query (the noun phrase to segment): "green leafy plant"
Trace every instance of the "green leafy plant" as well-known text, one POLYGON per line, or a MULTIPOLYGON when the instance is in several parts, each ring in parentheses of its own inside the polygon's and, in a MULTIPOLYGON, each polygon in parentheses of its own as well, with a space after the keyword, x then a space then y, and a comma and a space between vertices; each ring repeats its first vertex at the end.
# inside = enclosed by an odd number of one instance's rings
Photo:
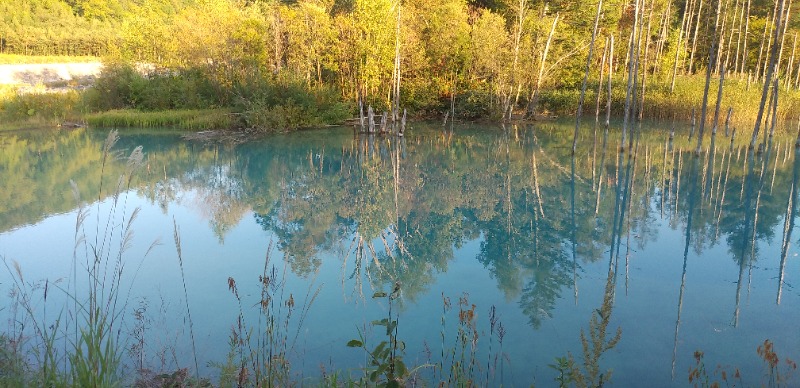
POLYGON ((393 314, 393 302, 401 293, 401 282, 395 282, 394 288, 390 294, 380 291, 373 294, 372 298, 386 298, 388 302, 388 317, 370 322, 372 326, 385 329, 386 339, 378 343, 373 349, 369 350, 366 337, 363 332, 359 329, 359 338, 351 340, 347 343, 348 347, 362 348, 367 354, 369 361, 369 366, 365 368, 368 384, 372 383, 385 387, 400 387, 411 374, 403 360, 403 356, 406 347, 405 342, 398 339, 398 317, 393 314))

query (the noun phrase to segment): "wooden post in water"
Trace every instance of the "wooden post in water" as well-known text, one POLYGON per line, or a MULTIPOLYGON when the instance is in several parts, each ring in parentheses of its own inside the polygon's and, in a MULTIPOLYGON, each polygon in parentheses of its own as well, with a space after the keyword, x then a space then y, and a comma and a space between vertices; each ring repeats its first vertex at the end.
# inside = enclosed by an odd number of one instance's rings
MULTIPOLYGON (((726 70, 725 64, 723 64, 720 73, 720 77, 714 116, 712 130, 712 136, 716 135, 718 128, 718 122, 721 104, 722 100, 723 86, 726 70)), ((726 123, 726 129, 727 127, 727 121, 726 123)))
POLYGON ((364 112, 363 101, 360 97, 358 100, 359 107, 359 111, 360 129, 363 133, 365 126, 365 117, 364 112))
POLYGON ((777 112, 779 92, 779 80, 777 76, 774 79, 773 93, 772 102, 772 118, 770 127, 769 136, 770 141, 772 140, 777 122, 777 112))
POLYGON ((407 111, 404 107, 403 112, 403 114, 401 120, 401 124, 399 128, 398 136, 402 137, 403 135, 404 137, 404 133, 406 126, 406 119, 407 111))
POLYGON ((371 134, 375 132, 375 126, 374 113, 373 109, 370 104, 368 107, 368 118, 367 116, 368 122, 368 127, 369 125, 368 132, 371 134))

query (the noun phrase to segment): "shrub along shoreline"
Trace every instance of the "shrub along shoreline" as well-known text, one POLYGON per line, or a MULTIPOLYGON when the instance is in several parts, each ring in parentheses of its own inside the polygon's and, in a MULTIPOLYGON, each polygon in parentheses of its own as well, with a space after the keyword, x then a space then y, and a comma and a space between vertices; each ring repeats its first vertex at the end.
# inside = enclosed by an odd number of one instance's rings
MULTIPOLYGON (((247 68, 235 77, 214 75, 214 68, 160 69, 145 69, 130 63, 112 62, 105 65, 101 75, 88 87, 76 81, 61 83, 59 91, 53 92, 44 85, 37 85, 24 93, 11 86, 0 86, 0 130, 56 127, 65 124, 115 128, 136 127, 157 128, 164 127, 188 130, 252 130, 263 133, 280 132, 342 123, 359 115, 357 104, 344 100, 338 89, 327 86, 309 86, 303 80, 288 74, 276 74, 260 71, 258 67, 247 68)), ((643 100, 642 118, 689 123, 694 113, 699 118, 704 82, 703 76, 678 76, 673 93, 665 80, 653 80, 643 100)), ((410 116, 415 119, 438 119, 446 115, 457 120, 477 120, 500 121, 502 109, 489 93, 476 89, 456 94, 452 102, 443 98, 423 103, 415 99, 416 93, 401 94, 401 106, 408 106, 410 116)), ((745 130, 754 125, 762 84, 734 77, 725 81, 719 124, 723 125, 727 112, 731 110, 731 124, 745 130)), ((563 87, 541 91, 537 114, 541 116, 573 116, 577 109, 580 89, 563 87)), ((778 118, 787 124, 799 119, 796 115, 800 112, 800 90, 781 90, 779 97, 778 118)), ((585 99, 584 116, 588 118, 594 115, 598 106, 601 122, 606 114, 606 96, 604 90, 597 105, 598 84, 589 85, 585 99)), ((611 116, 622 115, 625 98, 624 79, 614 79, 611 96, 611 116)), ((715 101, 710 99, 707 121, 712 121, 715 101)), ((525 107, 519 107, 511 117, 523 119, 525 107)), ((716 83, 709 94, 716 96, 716 83)), ((389 109, 378 106, 376 112, 389 109)))

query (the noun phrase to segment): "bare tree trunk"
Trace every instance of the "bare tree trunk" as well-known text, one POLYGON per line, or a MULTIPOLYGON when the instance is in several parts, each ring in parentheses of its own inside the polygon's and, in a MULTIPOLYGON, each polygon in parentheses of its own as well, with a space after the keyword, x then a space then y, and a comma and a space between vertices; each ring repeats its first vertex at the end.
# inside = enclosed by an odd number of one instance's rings
POLYGON ((777 76, 775 76, 774 79, 773 93, 772 102, 772 118, 770 128, 769 136, 770 142, 773 137, 775 128, 777 124, 777 112, 779 92, 779 80, 777 76))
POLYGON ((636 74, 634 74, 635 64, 638 58, 635 53, 635 43, 637 34, 637 30, 639 22, 639 0, 636 0, 635 3, 633 28, 632 29, 628 52, 628 77, 626 91, 625 103, 623 115, 623 125, 620 148, 620 152, 623 152, 625 146, 629 119, 631 107, 631 100, 634 98, 633 93, 636 74))
MULTIPOLYGON (((737 35, 736 48, 735 53, 733 57, 733 69, 732 73, 738 74, 739 70, 739 62, 741 46, 743 34, 742 33, 742 27, 745 9, 744 0, 742 0, 741 6, 739 8, 739 14, 738 19, 735 30, 737 35)), ((733 31, 731 36, 733 38, 733 31)))
POLYGON ((678 59, 680 55, 681 49, 681 41, 683 38, 684 24, 689 24, 686 21, 686 15, 688 12, 691 16, 692 10, 691 12, 690 6, 693 4, 686 0, 686 8, 683 13, 683 17, 681 21, 681 28, 678 34, 678 41, 675 45, 675 62, 672 66, 672 80, 669 85, 669 91, 670 95, 675 89, 675 77, 678 73, 678 59))
MULTIPOLYGON (((523 31, 524 19, 525 21, 527 10, 527 0, 518 0, 516 23, 513 38, 514 38, 512 70, 511 79, 512 89, 510 93, 513 94, 513 89, 516 85, 519 91, 519 80, 517 68, 521 43, 521 39, 523 31)), ((509 112, 508 117, 511 118, 511 111, 513 111, 514 105, 509 106, 509 112)), ((509 95, 509 102, 510 104, 511 95, 509 95)), ((517 102, 515 98, 514 106, 517 102)))
POLYGON ((646 33, 644 37, 645 43, 644 55, 643 60, 642 82, 641 91, 641 96, 638 113, 638 118, 640 122, 643 117, 644 106, 646 90, 646 86, 648 69, 648 60, 650 41, 651 22, 652 20, 654 5, 651 0, 651 6, 648 18, 647 27, 646 33))
POLYGON ((698 136, 698 144, 695 152, 698 156, 700 154, 704 132, 704 130, 707 114, 708 95, 713 68, 713 64, 716 63, 716 59, 718 55, 719 31, 717 30, 721 11, 721 3, 718 1, 716 16, 715 28, 709 55, 709 59, 706 74, 706 78, 703 97, 703 100, 701 108, 701 115, 698 136))
POLYGON ((531 118, 535 118, 535 112, 538 102, 539 95, 545 68, 546 61, 551 44, 559 18, 559 14, 557 13, 554 18, 552 26, 548 36, 544 50, 541 59, 538 73, 535 86, 528 113, 531 118))
POLYGON ((400 64, 400 45, 401 23, 401 11, 400 4, 398 4, 396 26, 395 54, 393 74, 392 92, 392 114, 391 118, 392 122, 396 122, 399 118, 400 94, 400 83, 401 79, 400 64))
POLYGON ((606 118, 605 123, 606 135, 610 124, 611 109, 612 95, 612 82, 613 68, 614 46, 614 37, 613 34, 610 38, 610 45, 608 65, 609 69, 608 77, 606 111, 606 118))
POLYGON ((718 129, 718 124, 721 102, 722 102, 723 88, 723 84, 725 76, 726 68, 724 64, 723 65, 720 72, 720 77, 718 89, 717 98, 714 117, 713 121, 712 132, 712 136, 716 134, 718 129))
MULTIPOLYGON (((776 2, 772 15, 771 21, 765 25, 765 30, 762 39, 762 46, 765 50, 765 52, 772 52, 771 48, 773 46, 772 42, 773 35, 776 39, 780 31, 772 31, 775 30, 780 30, 780 26, 776 27, 776 21, 779 17, 778 2, 776 2)), ((761 65, 762 54, 760 50, 759 57, 759 61, 756 74, 757 79, 761 81, 762 71, 766 72, 767 63, 770 59, 770 57, 764 57, 763 68, 761 65)), ((764 83, 768 84, 772 81, 766 78, 765 79, 764 83)), ((781 7, 781 15, 783 13, 781 7)))
POLYGON ((734 35, 737 30, 737 25, 739 10, 739 0, 735 0, 734 11, 732 16, 731 25, 730 29, 729 36, 726 47, 724 64, 727 69, 729 69, 736 66, 730 66, 730 60, 732 51, 731 47, 734 39, 734 35))
POLYGON ((670 20, 671 12, 671 6, 672 2, 669 1, 660 19, 659 26, 659 35, 656 52, 655 58, 657 59, 653 70, 653 74, 659 74, 661 71, 661 59, 663 55, 663 49, 669 33, 670 20))
MULTIPOLYGON (((637 82, 640 72, 644 73, 647 71, 640 71, 641 65, 642 52, 641 48, 645 24, 645 12, 647 4, 647 0, 641 0, 641 4, 639 8, 639 19, 638 32, 635 41, 635 47, 634 54, 636 59, 634 62, 634 76, 633 91, 631 99, 630 119, 638 121, 639 104, 640 101, 638 84, 637 82)), ((633 149, 634 131, 635 126, 631 125, 628 129, 629 148, 629 152, 633 149)))
POLYGON ((695 26, 694 36, 689 61, 689 70, 688 70, 690 74, 693 72, 694 56, 696 50, 698 37, 699 29, 701 22, 701 15, 703 3, 703 0, 700 0, 697 16, 697 20, 695 26))
POLYGON ((729 130, 729 126, 733 109, 732 107, 729 107, 726 118, 725 125, 725 136, 728 137, 730 133, 729 130))
POLYGON ((791 86, 791 82, 793 70, 793 67, 795 59, 795 54, 797 46, 797 33, 795 33, 793 38, 793 42, 791 55, 789 60, 787 64, 786 79, 786 85, 787 91, 791 86))
POLYGON ((749 23, 751 4, 751 0, 747 0, 746 15, 744 20, 745 24, 745 27, 743 36, 741 64, 739 70, 739 74, 749 73, 747 61, 748 55, 748 43, 749 27, 749 23))
POLYGON ((680 50, 682 46, 681 43, 683 37, 684 29, 684 24, 687 20, 687 11, 691 16, 690 0, 686 0, 686 8, 683 15, 682 19, 681 28, 679 32, 678 40, 676 44, 674 61, 670 87, 670 94, 672 94, 674 90, 676 76, 677 72, 679 57, 680 50))
MULTIPOLYGON (((762 91, 762 95, 752 137, 750 145, 750 149, 754 149, 764 112, 765 104, 768 95, 770 83, 765 81, 762 91)), ((772 78, 775 71, 777 55, 777 45, 772 47, 769 66, 767 68, 766 80, 770 80, 772 78)), ((777 23, 777 27, 774 32, 775 41, 777 42, 781 31, 781 27, 782 19, 778 18, 777 23)), ((784 0, 778 0, 779 6, 779 14, 782 15, 784 7, 784 0)))
POLYGON ((581 95, 580 93, 579 103, 576 115, 576 125, 573 138, 572 152, 573 156, 576 150, 578 134, 582 112, 586 89, 591 66, 591 62, 593 54, 595 41, 599 22, 599 19, 602 12, 602 8, 603 0, 599 0, 596 13, 592 35, 590 43, 585 74, 582 84, 581 95))
POLYGON ((685 74, 687 68, 686 63, 688 57, 690 46, 692 42, 692 28, 694 20, 694 10, 697 0, 691 0, 686 10, 690 14, 686 21, 686 24, 684 29, 685 33, 685 37, 682 49, 684 53, 680 60, 680 64, 679 66, 685 74))
POLYGON ((783 21, 783 30, 781 34, 779 50, 776 71, 779 71, 781 67, 782 57, 786 34, 788 25, 790 20, 792 0, 789 0, 785 14, 783 21))
POLYGON ((599 123, 600 105, 601 97, 602 93, 604 76, 605 64, 608 52, 609 47, 608 42, 608 38, 606 38, 603 53, 600 64, 600 72, 598 80, 598 87, 596 99, 596 105, 595 124, 599 123))
POLYGON ((800 63, 798 63, 798 70, 796 74, 796 79, 795 77, 794 85, 795 89, 796 89, 800 88, 800 63))
POLYGON ((713 65, 714 65, 714 72, 717 73, 719 72, 721 62, 725 47, 725 30, 727 23, 727 11, 730 0, 726 0, 724 7, 721 14, 722 19, 720 25, 720 15, 719 6, 722 2, 722 0, 718 0, 717 21, 715 24, 716 38, 718 43, 717 46, 717 51, 718 51, 716 60, 713 65))

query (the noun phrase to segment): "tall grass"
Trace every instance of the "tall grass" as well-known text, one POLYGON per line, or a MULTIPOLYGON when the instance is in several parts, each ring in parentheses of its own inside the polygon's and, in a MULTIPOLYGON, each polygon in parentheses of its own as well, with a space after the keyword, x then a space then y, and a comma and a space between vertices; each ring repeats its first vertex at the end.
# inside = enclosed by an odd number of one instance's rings
POLYGON ((297 377, 292 374, 292 355, 296 350, 297 339, 309 311, 321 290, 321 286, 314 287, 315 281, 311 281, 301 304, 295 301, 295 295, 286 289, 287 264, 280 270, 270 261, 273 247, 271 242, 266 254, 262 273, 258 277, 258 299, 253 304, 244 300, 239 285, 233 277, 228 277, 228 288, 235 298, 239 309, 238 316, 229 336, 229 350, 225 363, 215 364, 220 371, 219 387, 246 386, 290 386, 295 384, 297 377), (257 314, 254 320, 245 306, 254 306, 257 314))
MULTIPOLYGON (((703 76, 681 76, 676 79, 675 90, 670 94, 668 83, 655 81, 648 85, 645 98, 643 116, 651 119, 689 121, 693 109, 699 110, 702 99, 705 80, 703 76)), ((732 125, 745 129, 753 126, 762 90, 755 81, 748 85, 747 79, 735 77, 726 77, 723 92, 722 108, 724 113, 729 107, 733 108, 732 125)), ((551 89, 543 92, 540 103, 543 108, 551 112, 562 115, 571 115, 575 113, 580 92, 573 89, 551 89)), ((793 121, 800 110, 800 91, 782 88, 779 99, 778 120, 793 121)), ((622 114, 625 96, 624 80, 619 78, 614 81, 612 92, 612 113, 616 115, 622 114)), ((591 101, 596 98, 597 85, 594 84, 586 98, 591 101)), ((717 82, 713 84, 711 93, 715 95, 717 82)), ((603 95, 602 102, 607 98, 603 95)), ((709 114, 708 121, 712 120, 709 114)))
MULTIPOLYGON (((127 158, 125 172, 107 188, 105 173, 107 166, 120 156, 114 147, 118 139, 116 131, 111 131, 106 139, 99 168, 100 186, 93 225, 88 223, 91 211, 82 200, 77 186, 73 182, 73 193, 78 205, 74 234, 74 245, 70 274, 65 280, 30 282, 26 280, 21 265, 14 260, 2 259, 12 278, 12 290, 15 322, 21 322, 20 326, 12 328, 10 338, 31 339, 25 346, 35 357, 35 364, 16 378, 25 386, 69 386, 102 387, 118 385, 122 380, 120 372, 121 358, 124 341, 121 334, 128 298, 124 288, 126 275, 135 278, 137 266, 131 275, 126 254, 133 242, 133 226, 140 208, 129 209, 127 194, 143 161, 142 147, 135 148, 127 158), (101 213, 101 198, 108 195, 110 209, 101 213), (55 292, 62 303, 49 301, 55 292)), ((144 255, 148 254, 156 243, 153 243, 144 255)))
POLYGON ((233 114, 229 111, 224 109, 182 110, 152 111, 142 111, 130 109, 122 109, 90 114, 85 116, 86 123, 91 126, 106 128, 140 127, 151 128, 163 128, 167 127, 191 130, 230 129, 236 128, 240 125, 233 114))
POLYGON ((65 121, 80 121, 81 113, 85 108, 85 104, 80 92, 73 90, 60 93, 55 93, 38 90, 28 93, 18 93, 15 89, 8 87, 0 90, 0 123, 0 129, 12 129, 41 126, 56 126, 65 121))

